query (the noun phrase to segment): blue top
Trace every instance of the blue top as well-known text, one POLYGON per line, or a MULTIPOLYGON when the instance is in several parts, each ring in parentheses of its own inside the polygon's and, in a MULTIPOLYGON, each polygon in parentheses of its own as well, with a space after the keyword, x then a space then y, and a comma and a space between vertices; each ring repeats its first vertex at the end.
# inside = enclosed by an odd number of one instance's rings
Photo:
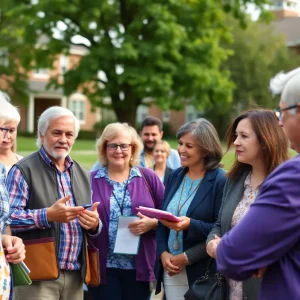
POLYGON ((110 198, 110 215, 108 235, 109 237, 109 244, 107 260, 106 267, 110 268, 129 269, 136 269, 135 259, 135 255, 117 254, 114 253, 115 240, 116 240, 119 216, 121 216, 121 207, 123 207, 123 216, 132 216, 132 205, 130 195, 127 187, 134 177, 141 177, 141 174, 138 168, 135 167, 131 169, 129 179, 121 183, 111 180, 108 175, 107 168, 104 167, 100 168, 94 178, 100 178, 102 177, 109 183, 113 186, 113 191, 110 198), (123 206, 122 202, 124 195, 125 191, 125 196, 123 206))
MULTIPOLYGON (((172 199, 167 207, 166 211, 171 212, 173 215, 180 216, 186 216, 189 207, 196 193, 197 188, 201 181, 201 178, 193 181, 186 175, 180 185, 172 199), (178 207, 181 208, 179 214, 177 215, 178 207)), ((179 249, 174 249, 173 245, 176 239, 176 230, 170 230, 169 238, 168 239, 168 243, 169 253, 175 255, 179 254, 183 252, 183 231, 178 232, 179 249)))
POLYGON ((274 300, 299 299, 300 295, 300 229, 300 203, 299 199, 300 177, 300 155, 282 164, 266 178, 260 189, 260 193, 248 212, 240 222, 229 232, 223 236, 217 250, 217 267, 224 275, 235 280, 243 281, 252 276, 259 268, 268 267, 263 277, 259 299, 262 300, 274 300))
MULTIPOLYGON (((176 169, 182 166, 181 165, 181 164, 178 152, 176 150, 172 149, 171 150, 170 154, 167 160, 167 167, 169 167, 171 169, 176 169)), ((140 155, 140 161, 139 166, 141 167, 145 167, 144 151, 142 150, 141 154, 140 155)), ((90 171, 91 172, 98 170, 101 168, 101 165, 99 161, 97 161, 93 166, 90 171)))
POLYGON ((0 164, 0 236, 4 231, 5 227, 9 225, 9 196, 5 186, 6 170, 4 165, 0 164))

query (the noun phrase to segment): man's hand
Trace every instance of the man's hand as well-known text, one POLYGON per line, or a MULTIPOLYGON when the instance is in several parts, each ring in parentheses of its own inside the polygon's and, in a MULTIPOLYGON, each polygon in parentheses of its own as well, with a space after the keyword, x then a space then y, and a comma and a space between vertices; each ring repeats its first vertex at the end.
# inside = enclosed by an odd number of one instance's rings
POLYGON ((101 202, 96 202, 92 204, 91 210, 85 209, 79 213, 78 218, 80 226, 87 230, 95 231, 99 225, 99 215, 97 209, 97 208, 100 203, 101 202))
POLYGON ((25 247, 22 240, 19 237, 7 235, 3 234, 5 235, 2 235, 2 243, 7 261, 10 262, 15 263, 15 264, 20 262, 24 260, 25 258, 25 247))
POLYGON ((68 223, 76 218, 80 212, 84 210, 85 209, 81 206, 68 206, 67 207, 66 202, 70 200, 71 196, 69 195, 56 201, 51 207, 47 208, 47 218, 48 222, 57 221, 55 222, 64 223, 68 223))
POLYGON ((216 235, 213 237, 216 239, 211 240, 207 245, 206 250, 209 255, 213 258, 216 259, 216 250, 218 245, 221 240, 221 238, 216 235))
POLYGON ((173 262, 174 256, 166 251, 164 251, 161 255, 160 257, 163 267, 169 276, 173 276, 180 273, 181 271, 181 269, 177 266, 173 264, 173 262))
POLYGON ((188 229, 190 225, 190 218, 189 218, 185 216, 184 217, 180 217, 181 221, 182 222, 177 222, 167 221, 162 219, 158 220, 163 224, 170 229, 172 229, 178 232, 188 229))
POLYGON ((153 218, 150 218, 144 215, 139 212, 139 213, 136 215, 140 217, 140 220, 135 221, 131 223, 130 223, 128 227, 131 232, 136 235, 141 235, 151 230, 156 228, 158 223, 157 219, 153 218))

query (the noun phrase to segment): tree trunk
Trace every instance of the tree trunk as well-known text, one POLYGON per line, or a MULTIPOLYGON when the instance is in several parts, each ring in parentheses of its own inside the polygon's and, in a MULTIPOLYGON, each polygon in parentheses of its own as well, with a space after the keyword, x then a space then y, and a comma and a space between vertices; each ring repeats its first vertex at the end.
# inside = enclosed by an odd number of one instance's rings
POLYGON ((134 128, 136 128, 136 117, 137 105, 130 105, 130 102, 128 106, 127 104, 126 107, 114 107, 114 110, 118 119, 119 122, 125 122, 132 126, 134 128))

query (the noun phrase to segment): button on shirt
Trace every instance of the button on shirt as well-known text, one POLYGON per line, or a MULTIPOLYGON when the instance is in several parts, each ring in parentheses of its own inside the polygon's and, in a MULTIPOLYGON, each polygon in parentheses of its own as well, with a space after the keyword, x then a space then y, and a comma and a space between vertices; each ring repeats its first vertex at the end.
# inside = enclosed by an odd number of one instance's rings
MULTIPOLYGON (((52 224, 47 222, 46 208, 38 209, 25 209, 29 199, 30 189, 24 177, 16 165, 11 170, 7 178, 7 189, 10 193, 11 217, 11 227, 15 232, 36 229, 41 229, 50 228, 52 224)), ((60 244, 58 258, 59 264, 59 268, 65 270, 79 270, 81 266, 78 259, 82 246, 83 234, 77 218, 68 223, 60 223, 60 244)), ((56 168, 54 164, 47 155, 43 147, 41 147, 39 153, 44 161, 52 168, 56 170, 56 177, 59 189, 59 199, 71 194, 71 199, 65 204, 69 206, 76 206, 75 200, 72 191, 70 172, 73 162, 71 158, 68 155, 65 160, 65 169, 62 173, 56 168)))

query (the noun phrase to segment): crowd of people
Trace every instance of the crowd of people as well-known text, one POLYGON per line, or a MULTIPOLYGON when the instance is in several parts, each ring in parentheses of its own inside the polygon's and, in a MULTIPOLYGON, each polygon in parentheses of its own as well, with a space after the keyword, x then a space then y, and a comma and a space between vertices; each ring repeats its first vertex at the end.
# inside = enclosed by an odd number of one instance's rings
POLYGON ((14 152, 20 115, 6 94, 0 92, 0 227, 1 233, 0 254, 0 299, 65 300, 83 300, 83 282, 88 285, 87 276, 91 266, 86 251, 89 242, 99 249, 100 273, 100 286, 87 286, 91 299, 135 300, 149 300, 154 289, 158 294, 163 288, 165 300, 182 300, 195 281, 206 273, 209 264, 225 277, 226 288, 221 300, 271 300, 300 299, 300 246, 298 230, 300 223, 299 189, 300 185, 300 157, 289 158, 288 143, 300 154, 300 68, 286 74, 281 73, 271 80, 271 92, 282 95, 277 112, 269 109, 250 109, 239 114, 231 123, 226 134, 227 150, 235 148, 235 158, 230 169, 225 173, 221 162, 223 154, 221 142, 214 126, 206 119, 200 118, 182 125, 175 136, 178 142, 177 151, 163 140, 162 122, 154 117, 146 117, 142 123, 140 134, 128 124, 116 122, 106 126, 96 144, 98 159, 90 173, 69 156, 80 129, 79 122, 70 110, 56 106, 46 109, 39 118, 37 129, 37 151, 23 158, 14 152), (33 284, 14 287, 13 276, 10 266, 25 260, 33 284), (179 222, 148 217, 139 211, 140 206, 164 211, 175 216, 179 222), (120 235, 138 238, 137 250, 129 253, 117 250, 120 235), (130 220, 126 228, 121 227, 125 220, 130 220))

